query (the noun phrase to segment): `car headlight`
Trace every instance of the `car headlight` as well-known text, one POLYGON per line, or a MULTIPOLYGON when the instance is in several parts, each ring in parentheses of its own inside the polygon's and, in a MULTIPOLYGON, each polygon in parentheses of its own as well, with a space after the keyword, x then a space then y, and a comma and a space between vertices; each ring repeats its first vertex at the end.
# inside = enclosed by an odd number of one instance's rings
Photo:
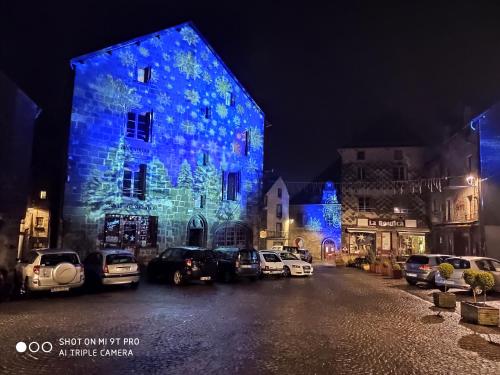
POLYGON ((297 265, 292 265, 293 268, 301 268, 301 266, 297 265))

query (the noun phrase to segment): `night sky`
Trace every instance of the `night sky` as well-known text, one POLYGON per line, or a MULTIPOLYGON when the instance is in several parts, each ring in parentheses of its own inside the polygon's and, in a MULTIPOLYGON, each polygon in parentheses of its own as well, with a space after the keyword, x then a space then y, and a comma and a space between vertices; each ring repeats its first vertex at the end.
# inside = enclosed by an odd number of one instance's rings
POLYGON ((53 159, 64 147, 64 129, 68 128, 73 76, 69 66, 70 58, 187 21, 192 20, 197 27, 264 111, 272 126, 266 129, 266 169, 274 169, 288 180, 304 181, 318 174, 337 158, 336 148, 342 146, 366 145, 425 144, 435 143, 448 127, 460 126, 465 105, 471 106, 474 114, 500 100, 500 3, 474 1, 441 1, 385 2, 381 1, 303 2, 303 6, 291 5, 289 1, 153 1, 103 1, 27 2, 3 0, 0 6, 0 67, 45 111, 38 135, 51 149, 44 157, 53 159))

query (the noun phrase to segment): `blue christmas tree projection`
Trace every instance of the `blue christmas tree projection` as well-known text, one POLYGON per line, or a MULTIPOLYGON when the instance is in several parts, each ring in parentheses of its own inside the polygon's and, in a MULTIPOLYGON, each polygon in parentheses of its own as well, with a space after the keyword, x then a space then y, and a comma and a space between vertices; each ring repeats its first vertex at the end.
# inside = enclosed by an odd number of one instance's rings
POLYGON ((218 230, 233 223, 246 224, 249 229, 255 224, 257 213, 253 211, 260 197, 263 162, 264 114, 194 27, 187 23, 72 60, 75 77, 68 163, 68 181, 66 185, 64 215, 66 235, 81 234, 95 246, 162 247, 189 243, 190 222, 203 223, 203 245, 210 245, 218 230))

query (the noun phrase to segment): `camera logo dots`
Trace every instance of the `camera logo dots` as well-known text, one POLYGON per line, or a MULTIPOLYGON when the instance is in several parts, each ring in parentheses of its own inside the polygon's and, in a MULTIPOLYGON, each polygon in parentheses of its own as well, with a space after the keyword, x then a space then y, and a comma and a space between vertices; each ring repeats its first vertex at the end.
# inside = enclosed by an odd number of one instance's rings
POLYGON ((37 353, 41 351, 45 353, 50 353, 53 349, 53 345, 49 342, 38 343, 33 341, 28 344, 24 342, 18 342, 16 345, 16 351, 19 353, 23 353, 27 351, 28 349, 30 353, 37 353))

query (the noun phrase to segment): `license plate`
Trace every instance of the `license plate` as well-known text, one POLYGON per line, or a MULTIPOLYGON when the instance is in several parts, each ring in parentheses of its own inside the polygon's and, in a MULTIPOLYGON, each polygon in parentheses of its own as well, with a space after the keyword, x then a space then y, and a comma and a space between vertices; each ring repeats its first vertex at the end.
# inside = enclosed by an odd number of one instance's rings
POLYGON ((415 273, 406 273, 406 276, 413 277, 417 277, 417 274, 415 273))
POLYGON ((241 265, 240 268, 252 268, 252 266, 250 265, 241 265))
POLYGON ((211 280, 211 277, 209 276, 203 276, 205 277, 200 277, 200 280, 204 281, 207 280, 211 280))
POLYGON ((54 287, 56 288, 51 288, 51 292, 69 291, 69 288, 67 287, 54 287))

